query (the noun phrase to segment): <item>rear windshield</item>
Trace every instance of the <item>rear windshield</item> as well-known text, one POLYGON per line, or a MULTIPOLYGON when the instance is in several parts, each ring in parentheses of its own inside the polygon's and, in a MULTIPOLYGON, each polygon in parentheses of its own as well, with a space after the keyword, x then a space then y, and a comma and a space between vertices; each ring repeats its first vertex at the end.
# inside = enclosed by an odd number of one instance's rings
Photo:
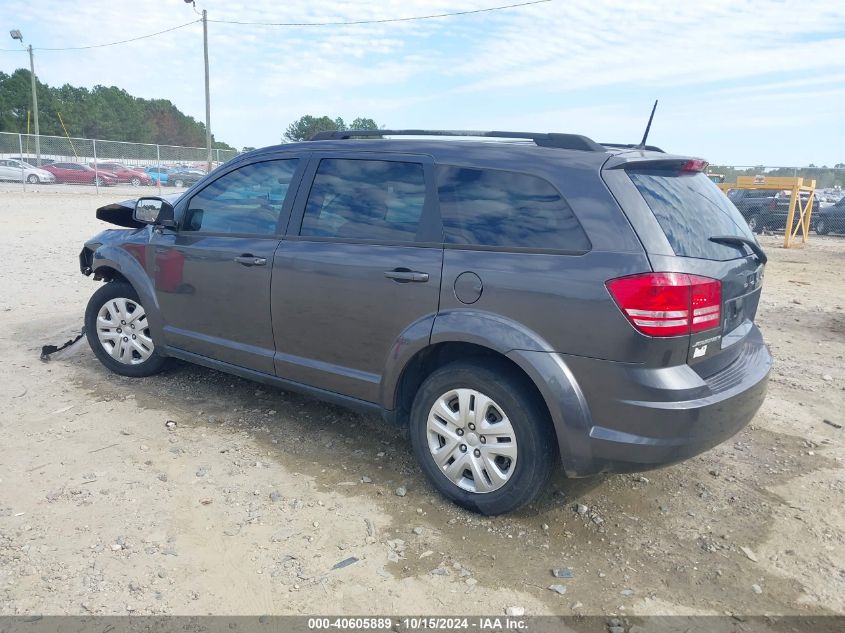
POLYGON ((710 236, 729 235, 755 239, 738 209, 715 184, 702 173, 681 173, 663 170, 627 170, 628 174, 656 217, 676 255, 681 256, 717 260, 727 260, 745 256, 750 252, 745 246, 720 244, 709 241, 710 236))

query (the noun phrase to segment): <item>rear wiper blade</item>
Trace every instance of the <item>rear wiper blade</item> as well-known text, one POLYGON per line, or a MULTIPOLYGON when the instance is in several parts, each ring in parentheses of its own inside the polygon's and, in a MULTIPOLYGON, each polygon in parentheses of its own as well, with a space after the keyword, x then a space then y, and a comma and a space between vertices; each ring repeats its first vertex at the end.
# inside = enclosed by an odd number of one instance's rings
POLYGON ((768 259, 766 254, 760 246, 755 240, 739 236, 725 235, 721 235, 719 236, 713 236, 708 239, 712 242, 733 245, 744 245, 748 246, 761 264, 765 265, 768 259))

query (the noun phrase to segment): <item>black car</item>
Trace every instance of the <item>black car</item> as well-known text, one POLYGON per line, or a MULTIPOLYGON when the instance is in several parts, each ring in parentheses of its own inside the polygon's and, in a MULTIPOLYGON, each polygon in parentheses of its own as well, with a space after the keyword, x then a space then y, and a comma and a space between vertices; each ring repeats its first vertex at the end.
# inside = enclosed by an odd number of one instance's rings
POLYGON ((824 235, 830 233, 845 233, 845 196, 833 205, 821 208, 814 212, 813 217, 813 225, 817 234, 824 235))
POLYGON ((764 399, 772 359, 754 322, 767 258, 734 206, 705 175, 706 162, 645 147, 603 145, 575 134, 377 131, 378 136, 426 136, 349 141, 374 132, 322 132, 314 140, 251 151, 223 165, 176 199, 148 197, 102 208, 97 216, 130 228, 106 231, 88 241, 80 255, 81 272, 107 282, 89 300, 85 320, 89 345, 104 366, 124 376, 152 376, 173 357, 375 414, 406 427, 420 467, 438 491, 462 506, 487 514, 507 512, 535 499, 558 464, 569 477, 645 470, 689 458, 731 437, 752 419, 764 399), (443 135, 484 137, 476 140, 436 140, 443 135))
POLYGON ((779 190, 757 189, 730 189, 727 193, 728 198, 738 209, 752 231, 759 234, 766 226, 766 221, 770 211, 771 204, 779 190))
POLYGON ((176 169, 168 171, 166 185, 180 188, 185 187, 189 187, 193 185, 203 178, 205 174, 198 170, 192 170, 176 169))

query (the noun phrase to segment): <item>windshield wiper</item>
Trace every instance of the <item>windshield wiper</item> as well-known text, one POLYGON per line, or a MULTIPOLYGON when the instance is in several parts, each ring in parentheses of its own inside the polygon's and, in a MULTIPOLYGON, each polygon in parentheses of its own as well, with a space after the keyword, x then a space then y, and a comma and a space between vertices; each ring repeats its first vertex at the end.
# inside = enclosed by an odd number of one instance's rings
POLYGON ((761 264, 765 265, 768 259, 765 253, 758 243, 755 240, 739 236, 725 235, 721 235, 719 236, 713 236, 709 238, 709 241, 731 245, 743 245, 748 246, 761 264))

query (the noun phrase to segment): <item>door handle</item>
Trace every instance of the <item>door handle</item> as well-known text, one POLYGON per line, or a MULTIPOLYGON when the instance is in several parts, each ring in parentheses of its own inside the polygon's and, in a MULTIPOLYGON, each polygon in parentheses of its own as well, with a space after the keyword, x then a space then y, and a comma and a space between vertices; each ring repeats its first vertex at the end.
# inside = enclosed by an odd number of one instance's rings
POLYGON ((255 266, 263 266, 267 264, 267 258, 257 257, 247 254, 243 254, 245 255, 235 257, 234 261, 238 263, 248 267, 255 266))
POLYGON ((429 281, 429 274, 424 272, 414 271, 404 268, 399 268, 389 271, 385 271, 384 276, 399 283, 417 282, 421 283, 429 281))

